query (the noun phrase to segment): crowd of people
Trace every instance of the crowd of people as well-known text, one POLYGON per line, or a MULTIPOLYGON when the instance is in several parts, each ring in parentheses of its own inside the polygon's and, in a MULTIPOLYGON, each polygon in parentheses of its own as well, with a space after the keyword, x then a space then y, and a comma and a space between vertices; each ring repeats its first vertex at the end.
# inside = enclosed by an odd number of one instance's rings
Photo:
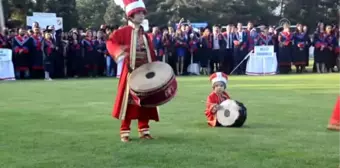
MULTIPOLYGON (((252 22, 248 22, 247 26, 243 26, 241 22, 235 25, 229 24, 223 28, 219 25, 215 25, 210 28, 195 29, 188 23, 184 24, 182 19, 177 27, 153 27, 148 34, 149 38, 152 42, 156 54, 157 60, 167 62, 173 67, 174 71, 177 75, 187 75, 187 66, 191 63, 198 63, 201 68, 201 74, 207 75, 218 71, 229 74, 246 56, 250 52, 258 45, 273 45, 277 56, 278 64, 278 68, 277 73, 285 74, 292 72, 292 66, 296 66, 296 73, 302 73, 306 72, 306 68, 309 64, 309 47, 314 46, 314 65, 313 71, 319 73, 340 71, 340 59, 339 54, 340 50, 339 33, 340 29, 335 26, 325 24, 320 22, 316 31, 311 32, 306 25, 298 24, 294 29, 288 24, 284 24, 281 29, 263 25, 255 28, 252 22)), ((0 34, 0 48, 9 48, 13 50, 13 61, 16 79, 43 78, 50 81, 52 78, 79 77, 117 76, 117 65, 108 53, 106 49, 106 40, 112 32, 120 27, 114 27, 102 25, 99 30, 95 31, 91 30, 73 29, 68 32, 62 32, 62 30, 55 30, 53 25, 43 28, 39 26, 39 23, 34 23, 30 29, 23 28, 6 30, 4 34, 0 34)), ((246 60, 236 69, 235 74, 241 75, 246 73, 246 60)))

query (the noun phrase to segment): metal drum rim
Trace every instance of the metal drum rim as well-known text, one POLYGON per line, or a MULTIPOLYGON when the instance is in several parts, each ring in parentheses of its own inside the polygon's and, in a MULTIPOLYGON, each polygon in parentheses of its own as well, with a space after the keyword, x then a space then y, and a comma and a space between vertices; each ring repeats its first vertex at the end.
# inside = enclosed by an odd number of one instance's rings
MULTIPOLYGON (((174 77, 176 81, 176 77, 173 70, 172 69, 171 67, 171 73, 170 77, 166 80, 165 81, 167 82, 163 82, 163 85, 158 85, 160 86, 150 89, 147 90, 143 89, 145 90, 140 90, 136 91, 131 85, 131 83, 128 85, 130 85, 130 89, 134 92, 138 94, 139 93, 146 93, 156 91, 164 87, 168 86, 169 83, 171 83, 169 82, 173 80, 174 77)), ((138 68, 140 68, 149 64, 156 63, 156 62, 152 62, 152 63, 143 64, 143 65, 138 68)), ((167 64, 165 65, 170 66, 169 64, 161 62, 157 62, 157 63, 167 64)), ((131 77, 133 73, 134 75, 134 72, 138 73, 135 71, 134 70, 131 74, 131 77)))

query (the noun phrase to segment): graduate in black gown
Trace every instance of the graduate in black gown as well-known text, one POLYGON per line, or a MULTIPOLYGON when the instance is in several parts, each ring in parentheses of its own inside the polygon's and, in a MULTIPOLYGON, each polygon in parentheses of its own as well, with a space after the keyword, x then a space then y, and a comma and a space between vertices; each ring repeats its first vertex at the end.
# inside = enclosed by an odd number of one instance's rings
MULTIPOLYGON (((268 31, 269 34, 272 38, 274 49, 275 54, 276 52, 276 57, 278 61, 279 58, 279 44, 278 39, 279 31, 272 26, 269 26, 268 31)), ((277 68, 277 73, 279 70, 279 65, 277 68)))
POLYGON ((286 24, 283 25, 283 31, 279 33, 278 39, 279 45, 278 54, 278 59, 279 69, 280 73, 285 74, 289 73, 291 70, 292 55, 293 47, 293 35, 290 31, 290 25, 286 23, 286 24))
POLYGON ((204 75, 208 75, 209 74, 208 67, 210 60, 212 56, 212 36, 210 31, 209 28, 206 28, 203 33, 203 34, 200 39, 200 45, 202 53, 200 56, 200 64, 202 68, 203 73, 204 75))
POLYGON ((70 75, 71 76, 76 78, 82 76, 82 73, 84 69, 83 63, 83 59, 82 54, 81 45, 78 33, 76 32, 72 32, 72 36, 70 40, 68 41, 70 42, 69 46, 68 55, 68 59, 70 63, 69 69, 70 75))
POLYGON ((332 72, 335 64, 336 59, 335 55, 335 51, 337 43, 337 40, 335 34, 334 35, 332 31, 332 27, 331 25, 327 25, 326 28, 326 37, 325 58, 326 56, 325 60, 326 70, 328 72, 332 72))
POLYGON ((106 48, 106 44, 104 38, 103 33, 102 31, 98 31, 97 34, 97 38, 94 42, 94 44, 96 51, 96 59, 97 75, 102 76, 104 75, 104 70, 106 66, 105 65, 105 60, 106 48))
POLYGON ((302 67, 302 72, 307 72, 306 67, 310 66, 309 65, 309 50, 312 45, 311 38, 309 36, 309 30, 307 26, 305 24, 303 27, 303 31, 306 35, 306 41, 307 39, 306 43, 304 51, 305 51, 304 56, 305 54, 305 65, 306 66, 302 67))
POLYGON ((303 27, 302 24, 297 24, 297 28, 294 34, 293 39, 293 48, 292 61, 296 68, 296 72, 298 73, 302 73, 303 70, 306 65, 306 50, 307 50, 306 46, 308 46, 308 35, 303 31, 303 27))
POLYGON ((88 76, 95 77, 97 74, 97 63, 96 65, 97 60, 96 53, 93 36, 92 37, 92 32, 89 30, 87 30, 86 33, 86 37, 82 40, 81 44, 82 48, 82 56, 83 54, 85 68, 88 76))
POLYGON ((49 81, 52 80, 51 75, 53 75, 55 68, 53 67, 57 65, 53 64, 55 63, 54 58, 55 60, 56 56, 58 53, 56 50, 56 46, 52 38, 52 33, 51 35, 50 31, 45 31, 44 39, 42 44, 43 52, 43 62, 45 74, 45 80, 49 81))
POLYGON ((258 45, 263 46, 263 45, 265 46, 274 45, 274 43, 273 34, 269 33, 269 28, 265 26, 264 25, 262 32, 259 34, 258 45))
POLYGON ((40 31, 40 29, 39 27, 35 27, 33 30, 33 34, 31 37, 34 43, 34 49, 32 53, 32 77, 37 78, 41 78, 44 71, 43 60, 43 47, 42 49, 43 36, 40 31))
POLYGON ((20 27, 19 31, 19 35, 18 35, 14 37, 12 42, 13 54, 13 59, 15 70, 15 74, 17 79, 19 79, 22 77, 26 78, 26 79, 30 77, 31 60, 33 48, 34 46, 32 38, 28 37, 26 34, 26 29, 20 27))
POLYGON ((314 50, 314 55, 315 71, 318 73, 324 73, 326 69, 326 64, 327 52, 325 49, 327 44, 326 41, 326 33, 324 29, 323 23, 318 25, 319 26, 315 33, 313 38, 314 50))

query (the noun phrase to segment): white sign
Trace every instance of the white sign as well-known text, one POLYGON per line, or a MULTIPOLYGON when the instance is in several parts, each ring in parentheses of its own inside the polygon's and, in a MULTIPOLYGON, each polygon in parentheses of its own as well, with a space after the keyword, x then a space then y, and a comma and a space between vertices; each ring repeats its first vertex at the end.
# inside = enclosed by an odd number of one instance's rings
POLYGON ((0 62, 11 61, 12 61, 12 50, 8 49, 0 48, 0 62))
POLYGON ((36 17, 57 17, 56 13, 47 13, 37 12, 33 12, 33 16, 36 17))
POLYGON ((254 48, 254 52, 249 58, 246 69, 246 74, 251 75, 272 75, 276 74, 277 66, 277 61, 276 54, 274 51, 274 46, 270 45, 272 46, 255 46, 254 48))
POLYGON ((149 29, 149 23, 147 19, 144 19, 141 25, 143 26, 144 31, 148 31, 149 29))
POLYGON ((272 56, 274 53, 274 46, 272 45, 268 45, 270 46, 255 46, 254 49, 254 55, 259 56, 272 56))
POLYGON ((27 26, 33 26, 31 25, 35 22, 38 22, 40 27, 43 28, 47 28, 45 27, 50 26, 54 25, 56 31, 63 28, 63 19, 60 17, 41 17, 31 16, 27 16, 26 19, 27 26))
POLYGON ((15 80, 15 75, 14 68, 12 60, 12 50, 8 49, 0 49, 0 81, 3 80, 15 80))

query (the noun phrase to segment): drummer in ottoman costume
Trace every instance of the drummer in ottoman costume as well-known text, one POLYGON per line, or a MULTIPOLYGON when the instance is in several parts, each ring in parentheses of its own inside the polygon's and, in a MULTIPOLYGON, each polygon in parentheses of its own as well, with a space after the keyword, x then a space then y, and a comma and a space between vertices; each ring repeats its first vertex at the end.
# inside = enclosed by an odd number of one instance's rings
POLYGON ((220 126, 218 122, 217 123, 216 113, 219 108, 219 104, 228 99, 230 99, 230 97, 226 91, 225 91, 227 84, 228 79, 227 75, 221 72, 216 72, 210 76, 210 80, 212 83, 213 90, 209 95, 207 98, 206 103, 205 116, 206 114, 208 125, 212 127, 220 126))
POLYGON ((125 11, 129 21, 127 26, 125 26, 113 32, 110 36, 107 42, 107 48, 109 52, 118 63, 123 59, 124 61, 123 67, 119 82, 118 89, 112 115, 116 118, 122 120, 120 130, 121 141, 126 142, 130 141, 130 128, 131 120, 138 119, 138 125, 139 137, 142 139, 152 139, 149 130, 149 120, 159 121, 158 111, 156 107, 149 108, 140 106, 138 98, 130 94, 129 81, 131 71, 146 63, 156 61, 153 47, 151 42, 141 25, 144 19, 146 11, 145 5, 142 0, 123 0, 125 11))

